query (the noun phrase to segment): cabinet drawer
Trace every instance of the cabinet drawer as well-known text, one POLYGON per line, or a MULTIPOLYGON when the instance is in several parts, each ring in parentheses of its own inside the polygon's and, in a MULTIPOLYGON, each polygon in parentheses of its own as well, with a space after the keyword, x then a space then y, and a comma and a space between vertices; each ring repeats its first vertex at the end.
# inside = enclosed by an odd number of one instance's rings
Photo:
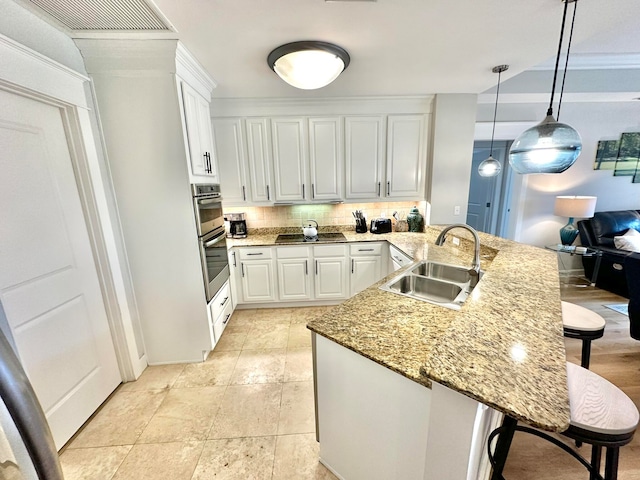
POLYGON ((231 317, 233 311, 232 302, 228 301, 225 307, 220 316, 215 319, 214 320, 213 328, 216 342, 218 342, 231 317))
POLYGON ((314 257, 327 257, 346 256, 346 247, 343 243, 339 245, 318 245, 314 246, 314 257))
POLYGON ((250 247, 252 248, 240 248, 239 251, 240 259, 243 260, 271 259, 271 248, 267 247, 257 248, 250 247))
POLYGON ((229 282, 227 281, 212 300, 210 305, 212 317, 212 321, 215 322, 218 318, 227 305, 231 303, 230 291, 229 282))
POLYGON ((413 262, 413 259, 408 256, 398 249, 393 246, 389 246, 389 253, 393 262, 397 263, 398 265, 403 266, 407 265, 413 262))
POLYGON ((351 244, 350 247, 350 255, 353 256, 381 255, 382 251, 382 243, 369 243, 361 242, 363 243, 351 244))
POLYGON ((276 255, 278 259, 297 258, 308 258, 310 255, 310 248, 305 246, 291 246, 289 247, 276 247, 276 255))

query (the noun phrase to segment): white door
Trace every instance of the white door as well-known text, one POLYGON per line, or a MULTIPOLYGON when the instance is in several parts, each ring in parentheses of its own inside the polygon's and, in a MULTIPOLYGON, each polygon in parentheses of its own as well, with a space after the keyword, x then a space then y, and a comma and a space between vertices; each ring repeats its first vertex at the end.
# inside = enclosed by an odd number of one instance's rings
POLYGON ((315 299, 338 299, 347 297, 348 289, 347 285, 348 283, 347 269, 346 267, 347 261, 345 257, 337 257, 333 258, 321 258, 315 259, 315 299))
POLYGON ((380 279, 381 275, 381 266, 382 260, 380 256, 366 256, 362 257, 351 257, 351 271, 350 292, 352 297, 361 291, 367 288, 380 279))
POLYGON ((66 442, 119 384, 121 380, 75 179, 60 110, 55 107, 0 90, 0 201, 2 216, 0 224, 0 297, 19 356, 46 415, 58 449, 66 442))
POLYGON ((245 302, 266 302, 275 301, 275 287, 273 265, 273 260, 253 260, 248 262, 241 262, 242 287, 243 291, 243 298, 245 302))
POLYGON ((375 117, 345 117, 345 160, 346 186, 345 197, 353 199, 374 199, 383 195, 382 178, 383 173, 382 168, 384 156, 384 139, 383 132, 384 118, 376 115, 375 117))
POLYGON ((222 195, 226 204, 236 204, 246 202, 248 197, 246 178, 246 163, 241 118, 221 118, 213 120, 215 140, 216 157, 222 189, 222 195))
POLYGON ((305 122, 300 118, 274 118, 271 123, 272 129, 273 154, 275 186, 276 190, 275 195, 275 201, 291 201, 308 199, 311 193, 306 191, 306 169, 308 148, 306 144, 305 122))
POLYGON ((187 84, 183 82, 182 87, 184 111, 191 166, 191 171, 193 175, 209 175, 209 170, 208 160, 206 156, 206 152, 201 149, 200 117, 199 94, 187 84))
POLYGON ((421 198, 425 197, 424 186, 424 172, 426 163, 425 126, 425 115, 398 115, 388 117, 387 122, 388 127, 387 138, 387 163, 385 193, 385 197, 402 197, 421 198))
POLYGON ((247 151, 250 171, 251 197, 254 202, 263 202, 272 201, 271 182, 271 157, 268 132, 269 125, 268 119, 262 118, 246 119, 247 145, 249 150, 247 151))
POLYGON ((311 281, 309 259, 277 259, 278 275, 279 297, 281 301, 303 300, 311 300, 311 281))
POLYGON ((339 117, 321 118, 309 118, 309 160, 311 183, 311 200, 340 200, 342 196, 342 180, 341 182, 343 144, 339 117))

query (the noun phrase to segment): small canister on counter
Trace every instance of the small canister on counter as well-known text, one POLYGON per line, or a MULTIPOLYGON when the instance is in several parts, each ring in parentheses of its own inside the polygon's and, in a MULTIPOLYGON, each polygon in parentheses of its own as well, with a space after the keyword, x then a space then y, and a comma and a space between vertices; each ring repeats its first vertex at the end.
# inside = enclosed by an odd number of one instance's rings
POLYGON ((409 228, 409 232, 422 232, 424 229, 424 222, 423 217, 415 205, 410 211, 407 217, 407 221, 409 228))

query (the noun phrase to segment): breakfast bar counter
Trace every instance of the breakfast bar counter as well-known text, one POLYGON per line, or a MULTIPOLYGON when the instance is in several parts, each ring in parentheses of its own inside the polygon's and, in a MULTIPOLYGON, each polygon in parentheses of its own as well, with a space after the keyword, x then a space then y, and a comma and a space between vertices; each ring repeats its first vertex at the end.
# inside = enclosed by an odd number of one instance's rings
MULTIPOLYGON (((392 391, 408 389, 402 398, 413 397, 414 406, 397 405, 399 409, 416 413, 397 421, 404 427, 391 429, 394 435, 411 428, 411 421, 427 430, 423 439, 410 439, 405 448, 414 448, 423 441, 426 454, 421 467, 406 474, 408 478, 420 478, 414 471, 427 471, 426 479, 436 471, 442 478, 465 478, 474 468, 478 479, 481 460, 470 458, 485 447, 467 445, 479 442, 476 411, 483 405, 533 426, 552 432, 565 431, 570 420, 557 259, 553 252, 480 233, 482 278, 458 311, 382 290, 378 287, 403 272, 397 271, 307 324, 314 334, 318 428, 322 461, 340 477, 348 471, 358 472, 359 465, 340 465, 342 456, 328 443, 354 432, 342 431, 364 405, 377 402, 392 391), (465 453, 463 473, 447 473, 437 456, 457 449, 465 453), (357 383, 362 396, 349 414, 341 417, 334 410, 342 408, 341 392, 353 387, 357 383), (407 379, 422 390, 400 383, 369 391, 371 383, 400 382, 362 363, 358 357, 407 379), (457 437, 466 439, 464 445, 451 445, 457 437), (331 425, 331 417, 342 418, 342 424, 331 425)), ((443 227, 428 227, 424 233, 359 234, 344 231, 347 241, 387 241, 415 259, 470 266, 473 258, 473 242, 465 230, 455 229, 449 233, 461 239, 460 246, 454 246, 449 238, 443 246, 435 246, 435 240, 443 227)), ((392 404, 380 407, 387 410, 386 417, 397 414, 392 404)), ((346 478, 365 478, 351 472, 346 478)), ((367 429, 367 419, 357 427, 367 429)), ((251 242, 270 241, 253 237, 251 242)))

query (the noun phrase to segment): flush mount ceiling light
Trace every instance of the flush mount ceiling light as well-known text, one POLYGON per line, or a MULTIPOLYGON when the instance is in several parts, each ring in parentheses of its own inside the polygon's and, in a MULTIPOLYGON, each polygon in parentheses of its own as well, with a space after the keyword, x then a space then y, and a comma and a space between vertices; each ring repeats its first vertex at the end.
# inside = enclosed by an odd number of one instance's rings
POLYGON ((501 73, 505 71, 509 68, 509 65, 500 65, 493 67, 492 73, 498 73, 498 81, 496 93, 496 98, 494 112, 492 135, 490 149, 490 156, 479 164, 478 169, 479 175, 483 177, 493 177, 498 175, 501 170, 501 163, 493 157, 493 148, 495 129, 499 92, 501 73))
POLYGON ((582 145, 580 136, 577 131, 568 125, 556 121, 553 116, 553 102, 565 27, 568 4, 574 2, 574 8, 567 50, 563 79, 558 108, 559 115, 569 57, 577 4, 577 0, 564 0, 564 10, 553 80, 550 102, 546 117, 540 124, 525 131, 515 140, 510 149, 509 156, 510 164, 516 172, 521 174, 542 173, 560 173, 568 169, 575 162, 581 151, 582 145))
POLYGON ((346 50, 336 45, 320 41, 299 41, 286 44, 276 48, 268 55, 267 62, 272 70, 287 83, 297 88, 309 90, 321 88, 333 82, 348 66, 350 62, 350 57, 346 50))

